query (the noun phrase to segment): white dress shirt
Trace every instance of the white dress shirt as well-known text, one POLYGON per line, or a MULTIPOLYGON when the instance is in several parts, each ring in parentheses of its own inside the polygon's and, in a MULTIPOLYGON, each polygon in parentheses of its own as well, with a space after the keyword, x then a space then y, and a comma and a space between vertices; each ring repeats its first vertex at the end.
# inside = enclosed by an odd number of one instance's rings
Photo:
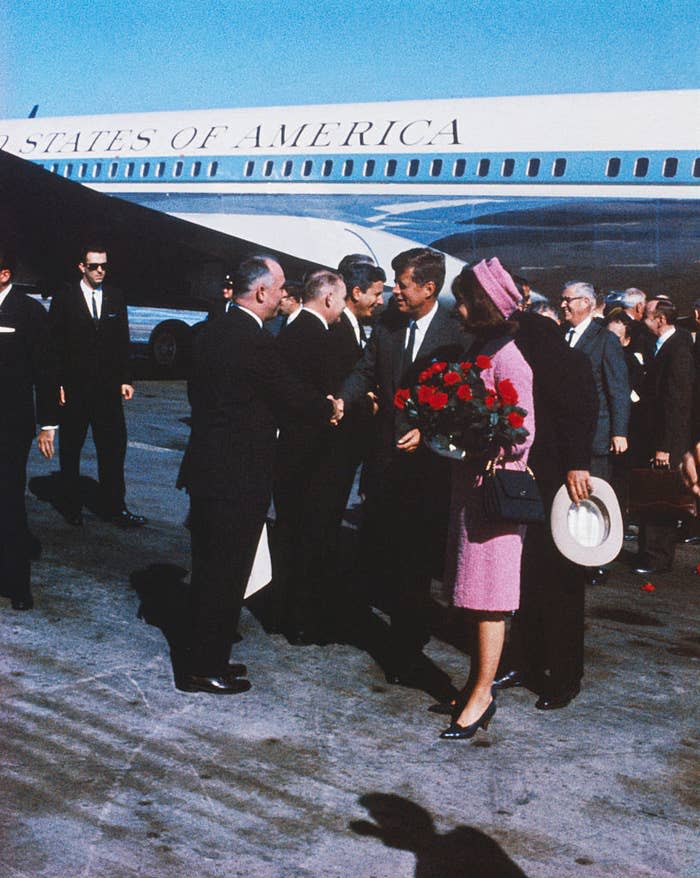
POLYGON ((103 295, 101 287, 97 288, 93 288, 83 280, 81 279, 80 284, 90 315, 93 316, 93 308, 92 304, 93 300, 93 292, 98 319, 101 317, 102 309, 102 301, 103 295))
POLYGON ((662 335, 658 337, 656 342, 655 349, 655 356, 656 356, 665 342, 674 334, 676 330, 676 326, 670 326, 662 335))
POLYGON ((352 327, 357 342, 360 349, 364 346, 362 334, 361 334, 359 322, 355 314, 349 309, 345 307, 343 312, 348 319, 352 327))
POLYGON ((570 347, 575 347, 581 336, 592 322, 593 317, 590 315, 582 321, 575 327, 570 327, 566 334, 568 341, 570 347))
POLYGON ((10 291, 11 291, 13 285, 11 282, 6 289, 1 293, 0 294, 0 307, 1 307, 10 291))
MULTIPOLYGON (((415 338, 413 349, 413 356, 412 360, 415 361, 416 356, 423 342, 429 326, 438 310, 437 300, 432 309, 420 318, 415 321, 416 325, 415 338)), ((410 328, 410 322, 407 328, 404 341, 404 350, 408 347, 410 328)))

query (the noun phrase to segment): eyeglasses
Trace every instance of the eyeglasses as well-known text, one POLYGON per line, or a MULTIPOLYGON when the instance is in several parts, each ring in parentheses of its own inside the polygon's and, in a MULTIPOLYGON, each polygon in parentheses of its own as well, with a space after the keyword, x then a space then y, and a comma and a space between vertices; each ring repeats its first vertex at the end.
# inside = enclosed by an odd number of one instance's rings
POLYGON ((560 302, 561 305, 569 305, 573 301, 577 301, 575 300, 586 298, 582 296, 577 296, 575 297, 561 297, 560 302))
POLYGON ((86 266, 87 270, 91 271, 95 271, 99 269, 106 271, 108 263, 87 263, 86 266))

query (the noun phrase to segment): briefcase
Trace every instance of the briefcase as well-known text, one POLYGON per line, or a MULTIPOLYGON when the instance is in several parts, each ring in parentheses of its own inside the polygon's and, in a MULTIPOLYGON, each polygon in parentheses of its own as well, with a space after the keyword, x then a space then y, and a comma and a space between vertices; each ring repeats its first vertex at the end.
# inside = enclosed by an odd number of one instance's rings
POLYGON ((648 520, 674 522, 698 516, 696 497, 684 485, 680 472, 674 469, 650 468, 633 468, 630 472, 629 495, 629 513, 634 516, 641 516, 648 520))

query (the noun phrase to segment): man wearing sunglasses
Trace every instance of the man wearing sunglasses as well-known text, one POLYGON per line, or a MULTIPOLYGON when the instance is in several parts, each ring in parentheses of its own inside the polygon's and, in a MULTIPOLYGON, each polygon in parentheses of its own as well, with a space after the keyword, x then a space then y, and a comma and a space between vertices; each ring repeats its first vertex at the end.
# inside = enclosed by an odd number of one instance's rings
POLYGON ((124 527, 142 526, 147 520, 130 512, 125 505, 124 464, 127 440, 122 400, 129 400, 135 395, 129 368, 129 331, 126 307, 122 292, 104 283, 108 268, 106 247, 94 242, 83 250, 78 268, 83 278, 53 297, 49 315, 53 338, 59 361, 60 405, 59 457, 63 486, 64 516, 70 525, 79 526, 83 524, 79 477, 80 456, 87 432, 91 428, 97 455, 101 514, 107 520, 124 527))

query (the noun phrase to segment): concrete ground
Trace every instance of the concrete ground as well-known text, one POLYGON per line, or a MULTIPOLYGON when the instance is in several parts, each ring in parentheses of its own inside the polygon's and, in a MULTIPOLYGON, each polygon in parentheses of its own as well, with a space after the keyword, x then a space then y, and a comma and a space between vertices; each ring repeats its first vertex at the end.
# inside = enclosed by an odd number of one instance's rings
MULTIPOLYGON (((468 742, 439 741, 444 720, 426 711, 433 699, 425 690, 390 686, 368 651, 349 645, 290 647, 282 636, 266 634, 255 616, 244 609, 236 658, 248 663, 253 689, 242 696, 220 697, 176 691, 166 639, 183 604, 189 556, 185 496, 172 487, 187 433, 184 383, 144 381, 129 407, 128 502, 151 521, 141 532, 121 532, 87 512, 84 529, 69 527, 50 504, 57 463, 46 464, 32 451, 29 523, 44 544, 43 558, 34 565, 35 611, 21 614, 0 602, 0 728, 2 779, 0 798, 0 878, 419 878, 688 878, 700 874, 698 723, 699 614, 700 548, 682 546, 674 574, 655 576, 651 593, 619 563, 608 583, 588 592, 587 673, 581 695, 568 709, 544 714, 534 709, 535 696, 521 688, 501 694, 492 726, 468 742)), ((437 632, 426 651, 437 667, 428 689, 440 689, 444 672, 461 686, 468 661, 459 647, 460 620, 435 602, 437 632)), ((88 439, 83 473, 94 476, 94 452, 88 439)))

